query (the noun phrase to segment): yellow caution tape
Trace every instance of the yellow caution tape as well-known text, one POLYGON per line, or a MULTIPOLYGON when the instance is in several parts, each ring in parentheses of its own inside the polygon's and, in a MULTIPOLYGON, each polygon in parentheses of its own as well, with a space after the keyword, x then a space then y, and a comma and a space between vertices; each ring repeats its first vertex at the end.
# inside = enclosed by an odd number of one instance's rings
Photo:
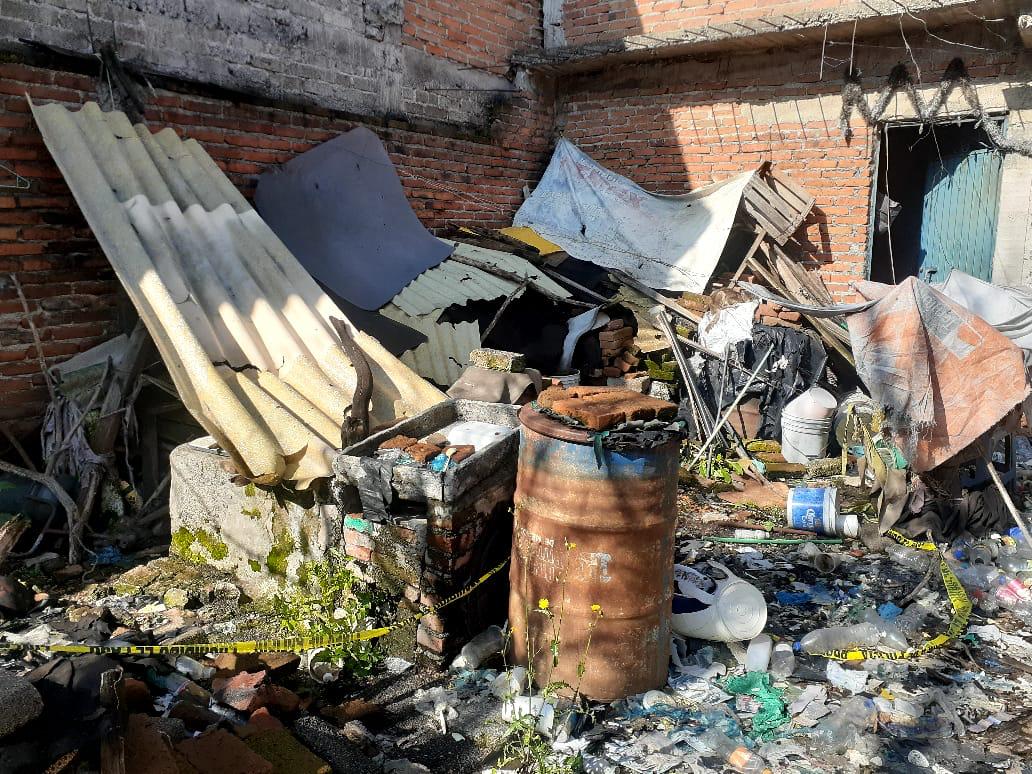
MULTIPOLYGON (((847 661, 868 659, 903 660, 913 658, 942 647, 965 632, 972 608, 971 601, 959 580, 940 554, 939 559, 939 567, 943 582, 954 612, 946 631, 933 637, 921 645, 902 651, 886 651, 862 649, 852 650, 838 650, 817 654, 831 659, 847 661)), ((902 546, 938 553, 938 547, 932 542, 911 540, 895 530, 890 530, 884 534, 902 546)))
POLYGON ((144 656, 159 655, 204 655, 210 653, 236 653, 303 652, 317 648, 337 646, 351 642, 372 640, 382 637, 393 631, 416 623, 425 616, 434 614, 440 610, 467 596, 503 568, 509 562, 507 558, 469 585, 435 605, 426 607, 419 612, 388 626, 340 635, 313 637, 293 637, 233 642, 165 645, 115 645, 53 644, 35 645, 6 642, 0 642, 0 653, 32 650, 51 653, 68 654, 138 655, 144 656))

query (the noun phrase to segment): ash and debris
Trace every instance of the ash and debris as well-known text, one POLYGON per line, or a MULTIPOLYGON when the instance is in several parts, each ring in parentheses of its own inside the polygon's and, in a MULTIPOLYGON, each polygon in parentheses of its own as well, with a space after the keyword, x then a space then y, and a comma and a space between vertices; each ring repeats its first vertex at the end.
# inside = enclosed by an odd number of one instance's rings
MULTIPOLYGON (((0 772, 98 772, 115 739, 129 771, 193 772, 470 772, 517 769, 504 754, 515 698, 498 687, 507 666, 499 654, 472 669, 447 671, 415 658, 385 657, 369 677, 322 683, 312 678, 302 657, 290 654, 212 654, 189 659, 159 656, 49 655, 31 648, 4 656, 0 671, 0 772)), ((1032 747, 1032 635, 1023 621, 1005 612, 988 616, 975 606, 965 635, 919 658, 840 663, 798 652, 792 676, 743 687, 745 644, 683 640, 665 689, 606 705, 585 703, 572 718, 560 716, 545 736, 557 771, 624 772, 722 771, 726 763, 707 746, 707 729, 716 729, 756 756, 742 770, 782 772, 899 771, 1028 771, 1032 747), (853 728, 847 746, 832 747, 820 731, 858 696, 874 702, 870 725, 853 728)), ((276 635, 277 623, 265 600, 250 600, 233 580, 206 566, 164 556, 157 547, 101 566, 67 567, 55 556, 13 566, 12 576, 29 588, 29 609, 17 614, 14 600, 2 598, 4 640, 34 645, 57 641, 136 645, 242 640, 276 635)), ((704 570, 716 559, 762 591, 769 609, 765 632, 778 641, 795 642, 816 627, 857 623, 865 610, 901 601, 921 583, 923 575, 853 541, 819 547, 840 562, 833 572, 819 572, 795 545, 736 545, 711 540, 731 533, 720 521, 771 518, 768 513, 729 503, 697 488, 682 486, 675 562, 704 570)), ((945 630, 952 612, 940 580, 933 578, 917 595, 933 612, 922 628, 925 637, 945 630)))

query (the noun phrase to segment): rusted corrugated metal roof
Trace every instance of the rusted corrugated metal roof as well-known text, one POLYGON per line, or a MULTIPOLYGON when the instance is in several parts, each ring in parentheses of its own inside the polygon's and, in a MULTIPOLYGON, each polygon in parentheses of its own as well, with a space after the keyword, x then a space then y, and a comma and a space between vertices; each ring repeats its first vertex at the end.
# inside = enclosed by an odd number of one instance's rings
MULTIPOLYGON (((143 124, 133 126, 122 112, 103 112, 94 102, 74 113, 57 104, 31 107, 44 139, 92 229, 158 347, 186 407, 233 458, 241 472, 263 483, 289 479, 301 486, 330 472, 330 461, 340 441, 339 428, 354 389, 356 372, 342 351, 328 318, 344 316, 195 140, 182 140, 168 127, 153 135, 143 124)), ((423 409, 445 398, 369 337, 355 330, 355 339, 367 354, 374 374, 373 422, 383 422, 423 409)))

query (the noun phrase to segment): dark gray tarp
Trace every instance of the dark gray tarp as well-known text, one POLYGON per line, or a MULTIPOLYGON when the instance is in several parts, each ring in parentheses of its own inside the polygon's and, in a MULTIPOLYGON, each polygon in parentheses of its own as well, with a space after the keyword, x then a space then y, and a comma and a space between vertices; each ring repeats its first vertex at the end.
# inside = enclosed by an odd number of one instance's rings
POLYGON ((254 201, 263 218, 316 280, 359 308, 372 311, 384 305, 419 274, 443 261, 453 248, 432 235, 419 221, 406 199, 396 170, 379 138, 369 129, 358 127, 327 142, 260 176, 254 201))

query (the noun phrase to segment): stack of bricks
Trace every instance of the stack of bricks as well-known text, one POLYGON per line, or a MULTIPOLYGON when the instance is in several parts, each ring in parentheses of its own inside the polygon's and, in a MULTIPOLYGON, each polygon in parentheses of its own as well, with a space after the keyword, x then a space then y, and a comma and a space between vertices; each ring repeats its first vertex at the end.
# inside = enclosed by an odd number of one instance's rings
POLYGON ((801 329, 801 313, 784 309, 781 305, 769 302, 762 302, 758 306, 754 315, 754 321, 764 325, 773 326, 778 325, 797 329, 801 329))
MULTIPOLYGON (((390 510, 409 510, 411 518, 395 515, 390 522, 374 522, 355 512, 344 518, 343 539, 346 554, 356 560, 366 579, 399 599, 397 615, 404 618, 421 608, 438 604, 499 563, 508 554, 515 469, 515 459, 454 502, 431 501, 419 504, 395 501, 390 510)), ((469 596, 419 620, 418 628, 405 627, 392 634, 388 647, 394 654, 410 657, 416 649, 421 656, 437 663, 446 659, 489 624, 495 622, 497 610, 507 604, 507 571, 503 570, 469 596)))
POLYGON ((631 380, 647 376, 647 372, 640 368, 640 349, 634 343, 634 331, 623 319, 612 320, 599 334, 603 365, 601 374, 608 379, 631 380))

